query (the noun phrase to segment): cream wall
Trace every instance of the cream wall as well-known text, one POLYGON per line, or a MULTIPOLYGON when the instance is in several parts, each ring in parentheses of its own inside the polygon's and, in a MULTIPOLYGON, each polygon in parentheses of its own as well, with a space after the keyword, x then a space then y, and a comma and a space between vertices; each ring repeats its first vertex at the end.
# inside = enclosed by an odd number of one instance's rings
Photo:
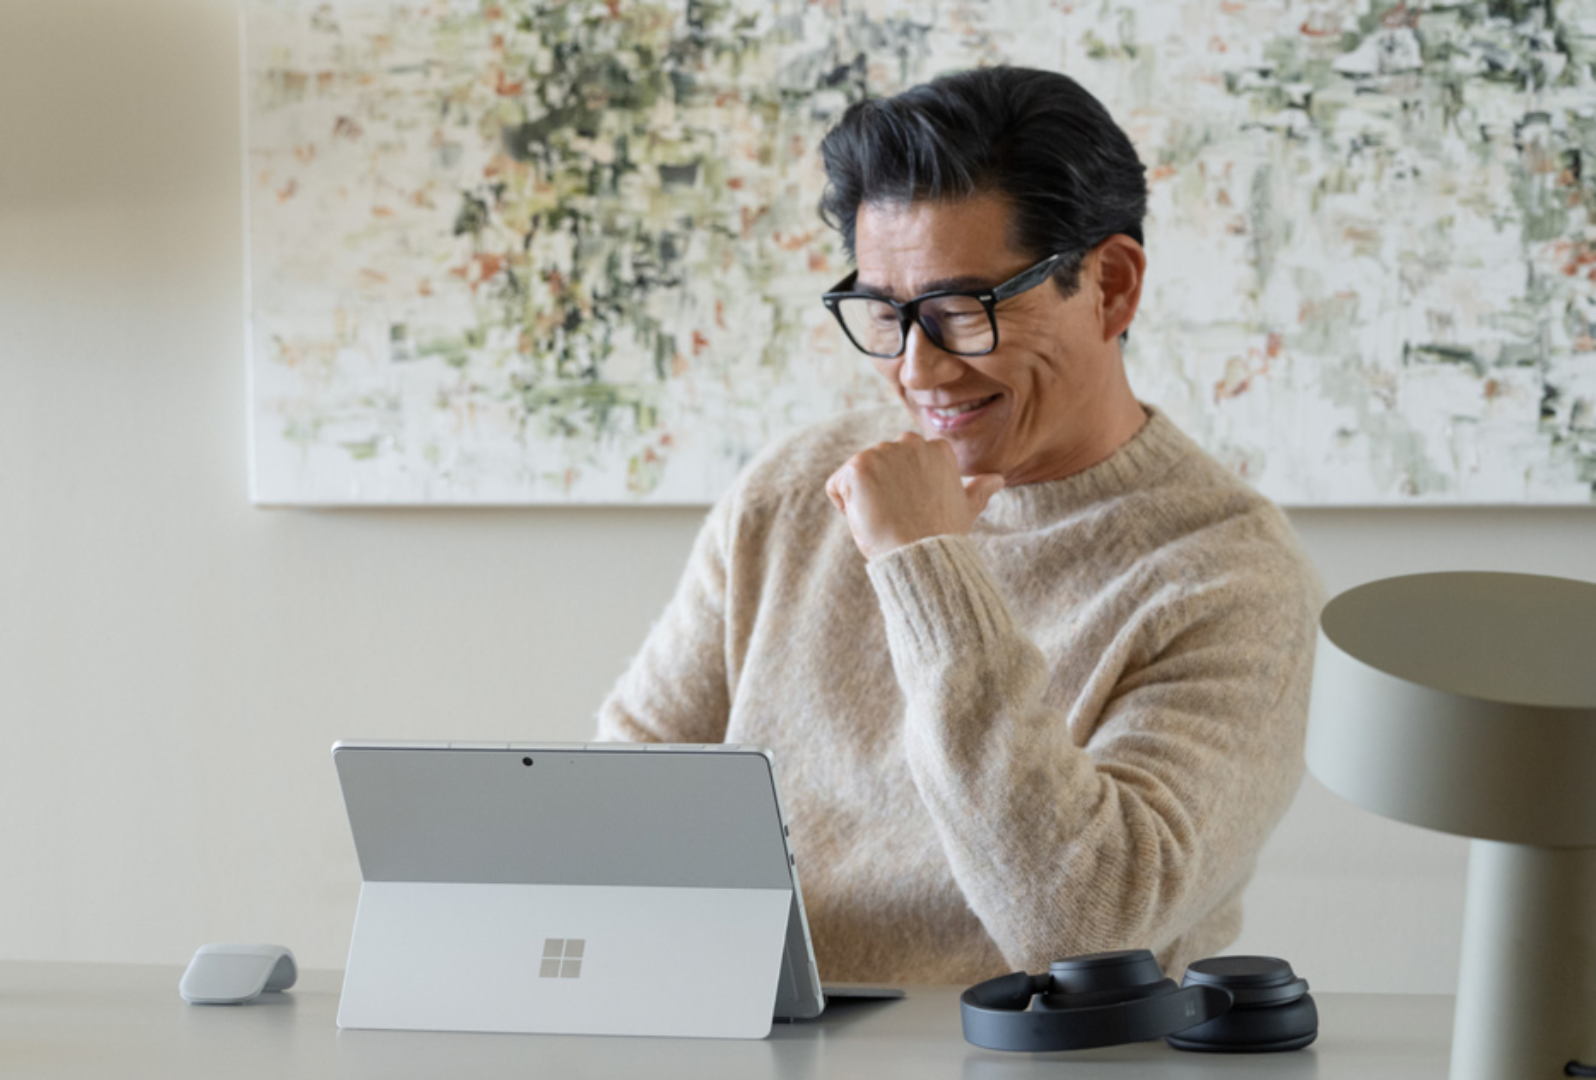
MULTIPOLYGON (((595 706, 669 594, 698 523, 695 510, 596 510, 299 512, 254 510, 246 500, 237 8, 224 0, 0 0, 0 821, 0 958, 182 962, 205 940, 277 940, 293 946, 307 966, 341 966, 359 880, 327 749, 337 737, 583 738, 595 706)), ((1342 804, 1311 780, 1263 859, 1241 948, 1286 955, 1322 989, 1448 990, 1455 977, 1464 858, 1462 841, 1387 823, 1342 804)), ((1487 567, 1596 578, 1596 511, 1303 512, 1294 516, 1332 591, 1395 572, 1487 567)))

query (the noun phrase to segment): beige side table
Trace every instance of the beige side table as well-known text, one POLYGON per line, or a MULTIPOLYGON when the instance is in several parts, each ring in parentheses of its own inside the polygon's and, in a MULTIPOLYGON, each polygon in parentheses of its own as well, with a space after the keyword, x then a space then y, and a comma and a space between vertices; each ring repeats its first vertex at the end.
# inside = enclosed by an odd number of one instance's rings
POLYGON ((1596 760, 1596 584, 1554 577, 1490 572, 1444 572, 1390 578, 1356 587, 1331 600, 1321 617, 1307 746, 1308 766, 1332 791, 1381 816, 1470 838, 1469 871, 1450 1080, 1555 1080, 1596 1067, 1596 760))

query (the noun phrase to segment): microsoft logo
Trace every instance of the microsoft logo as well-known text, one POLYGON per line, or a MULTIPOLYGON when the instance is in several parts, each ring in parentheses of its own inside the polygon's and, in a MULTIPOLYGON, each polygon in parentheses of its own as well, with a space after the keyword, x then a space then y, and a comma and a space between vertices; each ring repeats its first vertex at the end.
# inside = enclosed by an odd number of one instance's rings
POLYGON ((564 939, 550 938, 545 941, 539 973, 539 978, 579 978, 585 949, 585 939, 564 939))

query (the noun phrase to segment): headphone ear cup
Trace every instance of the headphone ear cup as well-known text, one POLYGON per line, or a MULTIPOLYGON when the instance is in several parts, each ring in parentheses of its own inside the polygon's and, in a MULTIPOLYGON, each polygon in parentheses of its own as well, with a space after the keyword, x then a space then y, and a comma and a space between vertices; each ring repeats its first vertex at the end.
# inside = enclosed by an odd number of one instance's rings
POLYGON ((1050 966, 1048 990, 1038 996, 1034 1008, 1043 1011, 1064 1011, 1127 1003, 1174 993, 1179 989, 1172 979, 1167 979, 1150 950, 1137 949, 1087 955, 1054 961, 1050 966))
POLYGON ((1286 961, 1265 957, 1226 957, 1195 962, 1188 970, 1182 986, 1207 985, 1225 990, 1234 999, 1230 1010, 1202 1024, 1165 1037, 1167 1042, 1177 1049, 1202 1052, 1257 1053, 1289 1051, 1306 1047, 1317 1038, 1318 1014, 1306 981, 1296 976, 1286 961))
POLYGON ((1272 1007, 1236 1008, 1203 1024, 1166 1037, 1166 1041, 1176 1049, 1201 1052, 1237 1053, 1260 1053, 1296 1050, 1310 1045, 1317 1037, 1318 1017, 1316 1005, 1310 994, 1306 994, 1295 1002, 1272 1007))

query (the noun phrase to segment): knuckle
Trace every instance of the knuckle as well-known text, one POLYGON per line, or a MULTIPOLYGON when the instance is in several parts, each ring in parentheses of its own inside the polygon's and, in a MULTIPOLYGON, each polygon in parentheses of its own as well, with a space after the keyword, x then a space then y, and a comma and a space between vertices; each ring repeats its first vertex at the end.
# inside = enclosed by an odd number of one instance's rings
POLYGON ((855 455, 850 461, 850 467, 860 474, 866 474, 878 468, 891 452, 890 444, 878 444, 855 455))

